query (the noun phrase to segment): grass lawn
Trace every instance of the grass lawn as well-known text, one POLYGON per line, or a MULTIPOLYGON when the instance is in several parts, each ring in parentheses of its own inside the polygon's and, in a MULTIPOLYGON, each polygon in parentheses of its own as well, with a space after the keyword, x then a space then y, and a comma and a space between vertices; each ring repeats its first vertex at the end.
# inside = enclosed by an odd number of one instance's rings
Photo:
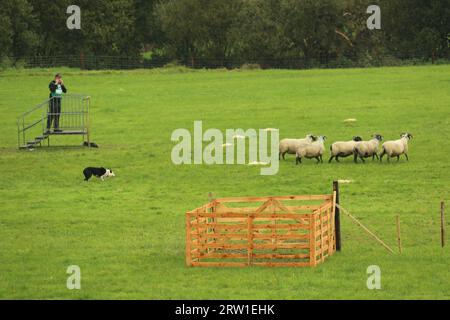
MULTIPOLYGON (((46 99, 48 84, 56 70, 21 70, 0 72, 0 298, 25 299, 298 299, 407 299, 450 299, 450 242, 444 250, 440 248, 439 205, 441 200, 450 200, 450 144, 450 65, 436 66, 364 69, 289 71, 184 71, 180 68, 155 70, 92 72, 62 69, 63 77, 70 92, 92 95, 93 141, 100 145, 100 149, 64 148, 17 151, 17 115, 46 99), (342 217, 343 250, 315 268, 186 268, 184 258, 185 239, 184 224, 185 212, 206 203, 209 191, 221 197, 330 193, 334 179, 350 179, 353 183, 341 185, 341 204, 391 246, 396 247, 395 216, 401 215, 403 253, 391 255, 346 217, 342 217), (303 165, 296 167, 293 155, 280 163, 279 173, 274 176, 261 176, 259 167, 231 165, 174 166, 169 158, 174 144, 170 139, 173 129, 182 128, 193 130, 194 120, 203 120, 203 128, 280 128, 280 137, 301 137, 311 132, 328 136, 327 153, 329 142, 380 133, 387 139, 398 139, 400 132, 409 131, 415 136, 410 145, 409 160, 382 164, 370 161, 356 165, 348 158, 339 163, 316 165, 314 160, 305 160, 303 165), (116 177, 105 182, 96 179, 87 183, 83 181, 82 171, 85 166, 110 166, 116 173, 116 177), (67 290, 66 284, 68 265, 80 265, 82 275, 81 290, 67 290), (379 265, 382 273, 382 290, 368 290, 366 268, 371 265, 379 265), (350 125, 342 123, 345 118, 357 118, 357 123, 350 125)), ((56 144, 81 144, 80 137, 55 140, 56 144)))

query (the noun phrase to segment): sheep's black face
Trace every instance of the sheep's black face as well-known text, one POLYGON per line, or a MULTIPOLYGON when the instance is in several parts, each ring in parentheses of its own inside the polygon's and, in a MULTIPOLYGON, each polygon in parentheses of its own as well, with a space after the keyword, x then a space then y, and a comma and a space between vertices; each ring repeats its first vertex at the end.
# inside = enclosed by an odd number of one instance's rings
POLYGON ((413 138, 412 134, 408 133, 402 133, 401 136, 401 138, 407 138, 409 140, 413 138))
POLYGON ((358 141, 362 141, 362 138, 359 136, 354 136, 353 139, 353 141, 358 142, 358 141))
POLYGON ((405 133, 404 133, 402 137, 404 137, 408 139, 409 140, 411 140, 413 136, 411 136, 413 135, 407 132, 405 133))
POLYGON ((379 141, 382 141, 383 139, 383 137, 379 134, 375 134, 374 137, 376 139, 379 141))

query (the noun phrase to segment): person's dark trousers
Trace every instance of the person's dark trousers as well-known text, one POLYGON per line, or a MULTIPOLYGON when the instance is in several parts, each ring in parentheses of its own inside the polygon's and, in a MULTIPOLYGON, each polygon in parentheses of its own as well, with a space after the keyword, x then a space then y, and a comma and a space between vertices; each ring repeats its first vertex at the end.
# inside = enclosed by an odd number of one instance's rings
POLYGON ((49 105, 49 110, 47 118, 47 130, 50 130, 53 121, 54 128, 56 130, 60 129, 59 128, 59 124, 61 109, 61 98, 54 97, 50 100, 49 105))

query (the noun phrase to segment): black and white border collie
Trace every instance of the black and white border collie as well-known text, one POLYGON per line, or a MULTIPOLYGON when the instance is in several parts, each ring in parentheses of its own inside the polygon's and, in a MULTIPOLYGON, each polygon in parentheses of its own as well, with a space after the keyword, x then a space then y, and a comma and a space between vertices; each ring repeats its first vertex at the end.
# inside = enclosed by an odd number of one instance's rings
POLYGON ((115 175, 111 169, 107 169, 102 167, 98 168, 92 167, 88 167, 83 170, 83 173, 85 177, 84 181, 88 181, 92 176, 94 176, 101 179, 103 182, 105 178, 110 177, 115 177, 115 175))

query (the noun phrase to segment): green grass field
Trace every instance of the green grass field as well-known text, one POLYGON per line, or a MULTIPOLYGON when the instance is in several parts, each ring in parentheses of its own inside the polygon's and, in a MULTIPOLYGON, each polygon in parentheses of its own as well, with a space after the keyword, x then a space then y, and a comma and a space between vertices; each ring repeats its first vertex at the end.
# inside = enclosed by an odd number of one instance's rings
MULTIPOLYGON (((449 200, 450 65, 438 66, 364 69, 292 71, 184 71, 180 69, 92 72, 63 69, 63 76, 70 92, 92 95, 93 139, 101 149, 55 148, 18 152, 16 121, 18 115, 47 98, 47 84, 57 70, 37 70, 7 71, 0 74, 0 299, 231 299, 450 299, 450 242, 444 250, 440 248, 439 205, 441 200, 449 200), (185 212, 206 203, 209 191, 220 197, 331 193, 331 182, 336 179, 350 179, 354 183, 341 185, 341 204, 391 246, 396 247, 395 216, 401 215, 403 254, 390 254, 343 215, 342 220, 343 250, 315 268, 186 268, 185 263, 184 222, 185 212), (205 166, 174 166, 169 155, 175 143, 170 141, 172 131, 178 128, 193 129, 193 120, 203 120, 203 128, 280 128, 280 137, 301 137, 310 132, 327 135, 330 142, 350 138, 356 134, 367 138, 378 131, 387 139, 398 139, 400 132, 409 131, 415 136, 410 145, 410 162, 352 164, 350 157, 338 163, 316 165, 314 161, 306 160, 302 166, 296 166, 293 155, 281 163, 278 176, 260 176, 258 167, 231 165, 205 166), (85 166, 106 166, 115 169, 117 177, 105 182, 98 180, 83 182, 82 171, 85 166), (82 290, 67 290, 66 284, 68 265, 79 265, 82 273, 82 290), (382 272, 382 290, 368 290, 366 268, 371 265, 379 265, 382 272), (358 122, 350 126, 343 123, 345 118, 357 118, 358 122)), ((80 144, 80 137, 54 142, 80 144)))

